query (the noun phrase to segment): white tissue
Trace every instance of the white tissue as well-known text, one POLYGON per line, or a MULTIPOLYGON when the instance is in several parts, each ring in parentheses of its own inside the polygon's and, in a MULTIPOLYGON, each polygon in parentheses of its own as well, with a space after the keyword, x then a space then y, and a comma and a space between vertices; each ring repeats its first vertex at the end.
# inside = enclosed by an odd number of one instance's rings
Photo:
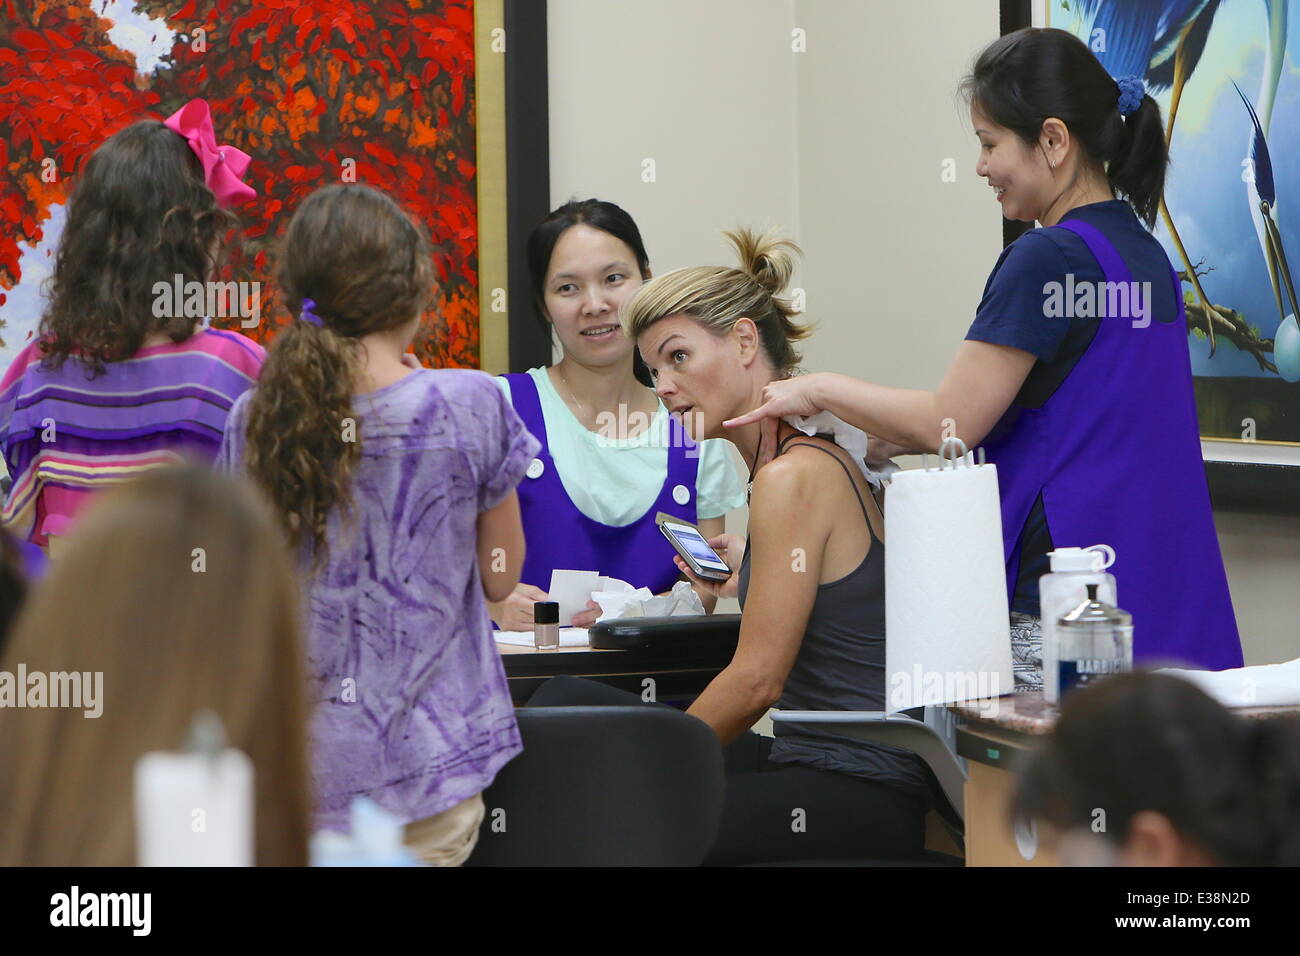
POLYGON ((597 622, 625 618, 691 615, 703 615, 705 611, 697 593, 689 581, 678 581, 668 595, 655 595, 647 588, 632 589, 631 585, 617 579, 601 578, 602 582, 610 582, 606 589, 593 594, 592 598, 601 608, 602 613, 597 622))
POLYGON ((898 465, 889 460, 881 469, 873 468, 866 463, 868 437, 865 432, 845 422, 829 412, 823 411, 810 417, 788 416, 783 420, 808 436, 831 434, 837 445, 849 453, 869 483, 874 487, 879 487, 884 480, 900 470, 898 465))

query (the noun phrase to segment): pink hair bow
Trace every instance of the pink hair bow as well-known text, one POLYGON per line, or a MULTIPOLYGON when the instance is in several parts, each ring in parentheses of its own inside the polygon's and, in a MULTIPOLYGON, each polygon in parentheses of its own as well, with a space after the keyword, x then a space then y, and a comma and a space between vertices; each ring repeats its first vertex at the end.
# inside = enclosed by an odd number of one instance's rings
POLYGON ((206 184, 215 195, 219 206, 228 207, 257 197, 256 191, 241 180, 250 163, 250 156, 235 147, 217 145, 209 103, 202 99, 194 99, 163 121, 164 125, 184 137, 202 164, 206 184))

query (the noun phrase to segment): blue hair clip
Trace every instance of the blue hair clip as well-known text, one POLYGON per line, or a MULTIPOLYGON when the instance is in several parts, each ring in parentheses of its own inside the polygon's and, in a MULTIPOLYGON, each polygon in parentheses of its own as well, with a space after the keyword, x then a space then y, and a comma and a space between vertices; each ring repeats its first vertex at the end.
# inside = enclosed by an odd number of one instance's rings
POLYGON ((1146 95, 1145 84, 1141 76, 1135 74, 1122 77, 1116 81, 1119 88, 1118 109, 1121 116, 1126 118, 1138 110, 1146 95))
POLYGON ((319 327, 323 325, 320 317, 313 312, 316 305, 315 300, 308 298, 303 298, 301 305, 301 310, 299 314, 299 319, 319 327))

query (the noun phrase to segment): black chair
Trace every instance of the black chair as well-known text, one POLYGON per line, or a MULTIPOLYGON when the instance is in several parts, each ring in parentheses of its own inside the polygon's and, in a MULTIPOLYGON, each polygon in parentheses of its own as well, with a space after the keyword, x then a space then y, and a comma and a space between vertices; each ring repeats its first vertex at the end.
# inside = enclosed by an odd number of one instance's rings
POLYGON ((701 863, 716 837, 723 802, 724 784, 721 750, 715 733, 703 722, 667 707, 630 706, 521 708, 516 711, 525 751, 505 766, 483 795, 486 811, 477 846, 466 865, 641 866, 695 866, 701 863))

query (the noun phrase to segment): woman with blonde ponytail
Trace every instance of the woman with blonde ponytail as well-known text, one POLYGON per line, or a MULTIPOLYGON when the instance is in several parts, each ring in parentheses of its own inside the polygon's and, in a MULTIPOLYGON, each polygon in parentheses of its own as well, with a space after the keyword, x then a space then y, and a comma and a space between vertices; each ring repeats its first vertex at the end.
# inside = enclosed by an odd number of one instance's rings
MULTIPOLYGON (((760 737, 749 728, 770 709, 879 711, 885 709, 884 527, 864 466, 827 436, 810 437, 787 422, 771 420, 732 430, 722 424, 757 404, 766 385, 789 378, 800 358, 793 345, 809 334, 782 293, 792 276, 798 247, 771 231, 763 235, 744 229, 727 232, 741 266, 680 269, 649 281, 623 306, 622 318, 666 407, 688 425, 694 439, 731 439, 751 470, 749 541, 723 534, 710 541, 735 572, 723 585, 692 578, 697 586, 740 600, 744 614, 735 657, 687 710, 710 726, 726 749, 727 793, 719 837, 707 861, 716 864, 831 858, 904 859, 921 854, 930 793, 926 766, 912 753, 820 731, 780 727, 776 738, 760 737), (807 830, 791 829, 791 813, 797 807, 806 814, 807 830)), ((640 699, 588 682, 556 677, 533 696, 530 705, 615 703, 640 699)))
POLYGON ((517 584, 525 552, 515 489, 538 445, 490 378, 474 370, 424 370, 406 353, 433 294, 431 248, 421 229, 386 194, 362 185, 334 185, 311 194, 296 211, 285 236, 278 283, 297 318, 275 340, 257 387, 234 406, 219 462, 246 471, 268 496, 297 554, 309 623, 309 665, 315 714, 311 730, 318 827, 346 831, 350 800, 364 794, 407 823, 407 841, 426 862, 456 866, 470 855, 484 811, 480 793, 522 748, 485 601, 503 599, 517 584))

